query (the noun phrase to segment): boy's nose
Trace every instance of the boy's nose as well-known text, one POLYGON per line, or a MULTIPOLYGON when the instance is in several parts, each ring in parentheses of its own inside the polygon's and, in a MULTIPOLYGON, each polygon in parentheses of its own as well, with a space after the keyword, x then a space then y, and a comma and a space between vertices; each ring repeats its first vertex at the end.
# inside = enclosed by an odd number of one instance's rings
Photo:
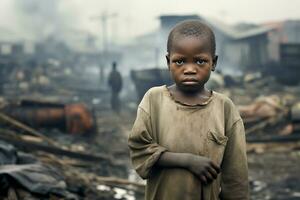
POLYGON ((194 66, 190 64, 191 65, 186 65, 184 69, 184 74, 195 74, 196 72, 196 70, 195 66, 194 66))

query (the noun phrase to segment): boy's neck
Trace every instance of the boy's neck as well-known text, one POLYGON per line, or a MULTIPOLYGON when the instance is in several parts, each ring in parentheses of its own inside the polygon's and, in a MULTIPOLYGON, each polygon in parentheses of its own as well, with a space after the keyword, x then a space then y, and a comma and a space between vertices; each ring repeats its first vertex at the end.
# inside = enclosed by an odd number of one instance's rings
POLYGON ((202 104, 206 102, 211 96, 211 92, 205 88, 205 86, 202 87, 194 91, 185 91, 180 88, 175 84, 169 87, 168 88, 171 94, 175 100, 188 105, 193 105, 202 104))

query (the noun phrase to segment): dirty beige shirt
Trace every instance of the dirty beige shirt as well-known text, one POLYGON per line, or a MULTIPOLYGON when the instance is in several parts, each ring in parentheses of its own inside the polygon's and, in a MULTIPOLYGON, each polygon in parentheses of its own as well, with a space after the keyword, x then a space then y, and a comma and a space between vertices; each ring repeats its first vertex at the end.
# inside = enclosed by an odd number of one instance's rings
POLYGON ((244 200, 248 199, 248 180, 244 126, 237 110, 230 99, 221 94, 214 92, 208 101, 202 105, 192 106, 188 106, 174 101, 166 86, 162 86, 152 88, 146 93, 138 108, 137 117, 128 140, 133 167, 141 177, 147 180, 145 200, 201 200, 201 194, 200 182, 192 173, 187 170, 179 168, 160 168, 154 165, 164 151, 183 153, 191 153, 197 155, 208 157, 217 164, 221 166, 221 173, 215 181, 208 185, 203 185, 203 200, 210 200, 224 199, 244 200))

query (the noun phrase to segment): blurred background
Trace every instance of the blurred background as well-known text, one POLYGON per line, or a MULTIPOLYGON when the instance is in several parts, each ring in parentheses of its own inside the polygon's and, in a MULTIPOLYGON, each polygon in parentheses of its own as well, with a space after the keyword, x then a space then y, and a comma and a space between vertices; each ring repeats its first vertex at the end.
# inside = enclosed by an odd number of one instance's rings
POLYGON ((0 199, 143 199, 144 183, 131 168, 127 143, 127 137, 135 118, 137 106, 144 94, 150 87, 172 83, 165 60, 167 36, 171 28, 178 22, 188 19, 198 19, 208 24, 215 31, 219 59, 217 71, 213 73, 207 87, 230 97, 238 107, 245 124, 248 146, 249 178, 251 190, 251 199, 300 199, 300 175, 298 167, 300 163, 300 15, 298 10, 300 4, 299 0, 269 0, 261 1, 213 0, 209 1, 183 0, 148 1, 128 0, 124 1, 116 0, 1 0, 0 7, 0 199))

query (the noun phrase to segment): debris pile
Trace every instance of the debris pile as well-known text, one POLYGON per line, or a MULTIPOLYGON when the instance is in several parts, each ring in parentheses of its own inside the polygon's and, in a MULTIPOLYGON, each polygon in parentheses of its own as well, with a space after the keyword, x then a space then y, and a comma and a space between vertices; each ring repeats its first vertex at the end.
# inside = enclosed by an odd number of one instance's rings
MULTIPOLYGON (((71 132, 68 130, 88 130, 83 126, 79 126, 80 129, 52 129, 60 127, 57 123, 66 122, 66 120, 60 121, 61 115, 68 112, 64 112, 69 105, 60 105, 43 102, 29 101, 23 101, 18 107, 11 105, 2 106, 0 114, 0 184, 1 197, 8 199, 93 199, 97 200, 124 199, 138 199, 143 196, 144 184, 133 182, 128 180, 128 154, 125 141, 119 144, 120 140, 125 139, 120 134, 120 130, 113 128, 108 124, 98 117, 96 121, 96 115, 87 115, 91 119, 97 129, 93 129, 92 134, 81 134, 86 132, 71 132), (110 148, 115 146, 119 146, 119 148, 110 148), (68 132, 72 134, 62 134, 68 132)), ((76 122, 75 125, 80 125, 80 120, 85 120, 81 112, 86 107, 81 104, 75 104, 73 112, 69 112, 69 114, 74 114, 76 122), (79 114, 76 118, 77 110, 79 114)))
POLYGON ((276 80, 271 77, 266 77, 265 79, 257 78, 253 78, 258 75, 246 78, 239 84, 222 90, 223 92, 229 95, 237 105, 245 125, 246 133, 248 142, 291 142, 300 140, 299 128, 299 120, 298 113, 299 115, 300 90, 299 86, 286 86, 279 84, 276 80))
POLYGON ((24 199, 28 198, 37 199, 122 199, 117 197, 121 195, 123 199, 133 199, 135 193, 142 193, 143 189, 143 185, 125 180, 125 179, 110 177, 105 177, 86 171, 92 164, 90 163, 68 158, 62 158, 58 156, 44 152, 40 152, 31 154, 25 153, 16 149, 13 145, 1 141, 0 146, 0 156, 1 160, 0 171, 0 185, 1 197, 5 197, 15 199, 24 199), (117 192, 123 191, 122 195, 117 192))

